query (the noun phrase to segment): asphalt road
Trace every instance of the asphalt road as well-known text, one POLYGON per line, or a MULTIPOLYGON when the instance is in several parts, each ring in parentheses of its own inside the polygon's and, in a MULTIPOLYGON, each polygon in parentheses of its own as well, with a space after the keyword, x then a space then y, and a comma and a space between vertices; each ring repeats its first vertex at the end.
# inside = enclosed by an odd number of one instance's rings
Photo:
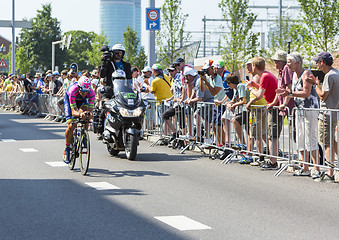
POLYGON ((263 171, 255 167, 236 164, 221 165, 219 160, 211 160, 199 153, 188 151, 181 156, 178 151, 162 146, 150 147, 150 142, 144 141, 140 142, 137 161, 128 161, 123 152, 116 157, 110 157, 105 147, 91 132, 91 162, 88 176, 82 176, 77 166, 75 171, 70 171, 67 166, 55 166, 62 164, 65 125, 41 119, 36 119, 11 112, 0 111, 0 239, 146 239, 164 240, 187 239, 313 239, 319 238, 336 239, 339 233, 338 223, 339 191, 339 184, 314 182, 309 178, 293 177, 291 173, 284 173, 277 179, 272 171, 263 171))

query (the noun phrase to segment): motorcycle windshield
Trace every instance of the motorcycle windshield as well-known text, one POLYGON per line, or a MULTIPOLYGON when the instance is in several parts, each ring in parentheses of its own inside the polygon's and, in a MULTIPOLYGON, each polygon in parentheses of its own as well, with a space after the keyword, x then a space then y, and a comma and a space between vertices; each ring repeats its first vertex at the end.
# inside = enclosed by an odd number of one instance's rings
POLYGON ((126 80, 119 79, 115 79, 113 83, 114 85, 114 90, 115 98, 121 106, 128 107, 126 108, 132 109, 138 106, 139 102, 138 93, 133 90, 133 80, 130 79, 126 80))
POLYGON ((134 93, 133 88, 133 80, 131 79, 116 79, 113 81, 114 87, 114 93, 115 95, 119 95, 119 93, 123 94, 124 93, 134 93))

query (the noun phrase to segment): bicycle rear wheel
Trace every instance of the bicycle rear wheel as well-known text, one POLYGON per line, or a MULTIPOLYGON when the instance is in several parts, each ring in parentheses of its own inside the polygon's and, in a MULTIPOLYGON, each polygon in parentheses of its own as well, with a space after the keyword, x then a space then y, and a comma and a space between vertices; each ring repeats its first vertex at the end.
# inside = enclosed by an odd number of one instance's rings
POLYGON ((81 135, 80 143, 79 156, 80 164, 80 168, 82 175, 86 175, 88 171, 90 159, 90 144, 89 135, 87 131, 85 129, 81 135))

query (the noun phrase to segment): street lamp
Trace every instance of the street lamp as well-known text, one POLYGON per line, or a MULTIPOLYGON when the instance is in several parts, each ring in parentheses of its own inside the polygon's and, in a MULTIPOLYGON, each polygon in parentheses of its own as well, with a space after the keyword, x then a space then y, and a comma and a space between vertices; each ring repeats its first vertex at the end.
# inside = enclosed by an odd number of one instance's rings
POLYGON ((290 35, 287 35, 286 38, 288 45, 288 54, 290 54, 290 47, 292 39, 290 35))

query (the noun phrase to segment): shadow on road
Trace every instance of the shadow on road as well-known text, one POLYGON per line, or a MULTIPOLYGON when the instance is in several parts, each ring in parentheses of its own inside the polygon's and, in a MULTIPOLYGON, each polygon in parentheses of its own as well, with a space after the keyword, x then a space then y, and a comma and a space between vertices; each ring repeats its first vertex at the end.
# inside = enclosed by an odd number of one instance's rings
POLYGON ((31 117, 14 113, 5 113, 0 111, 0 130, 2 139, 14 139, 18 141, 27 140, 45 140, 60 139, 64 138, 63 135, 66 129, 65 125, 54 123, 48 120, 38 119, 31 117))
POLYGON ((135 171, 131 170, 121 171, 110 171, 106 169, 104 169, 90 168, 89 171, 88 176, 91 177, 107 177, 107 175, 110 175, 112 177, 135 177, 154 176, 161 177, 165 176, 169 176, 169 174, 159 173, 161 172, 147 171, 135 171))
MULTIPOLYGON (((98 191, 70 180, 34 180, 4 179, 0 181, 0 191, 5 194, 0 198, 1 214, 1 219, 0 230, 2 239, 76 239, 135 239, 142 240, 157 239, 182 240, 186 239, 170 229, 165 229, 165 226, 158 222, 152 217, 144 217, 127 208, 114 199, 115 196, 107 198, 107 194, 111 195, 112 191, 98 191)), ((121 194, 125 191, 121 189, 121 194)))

